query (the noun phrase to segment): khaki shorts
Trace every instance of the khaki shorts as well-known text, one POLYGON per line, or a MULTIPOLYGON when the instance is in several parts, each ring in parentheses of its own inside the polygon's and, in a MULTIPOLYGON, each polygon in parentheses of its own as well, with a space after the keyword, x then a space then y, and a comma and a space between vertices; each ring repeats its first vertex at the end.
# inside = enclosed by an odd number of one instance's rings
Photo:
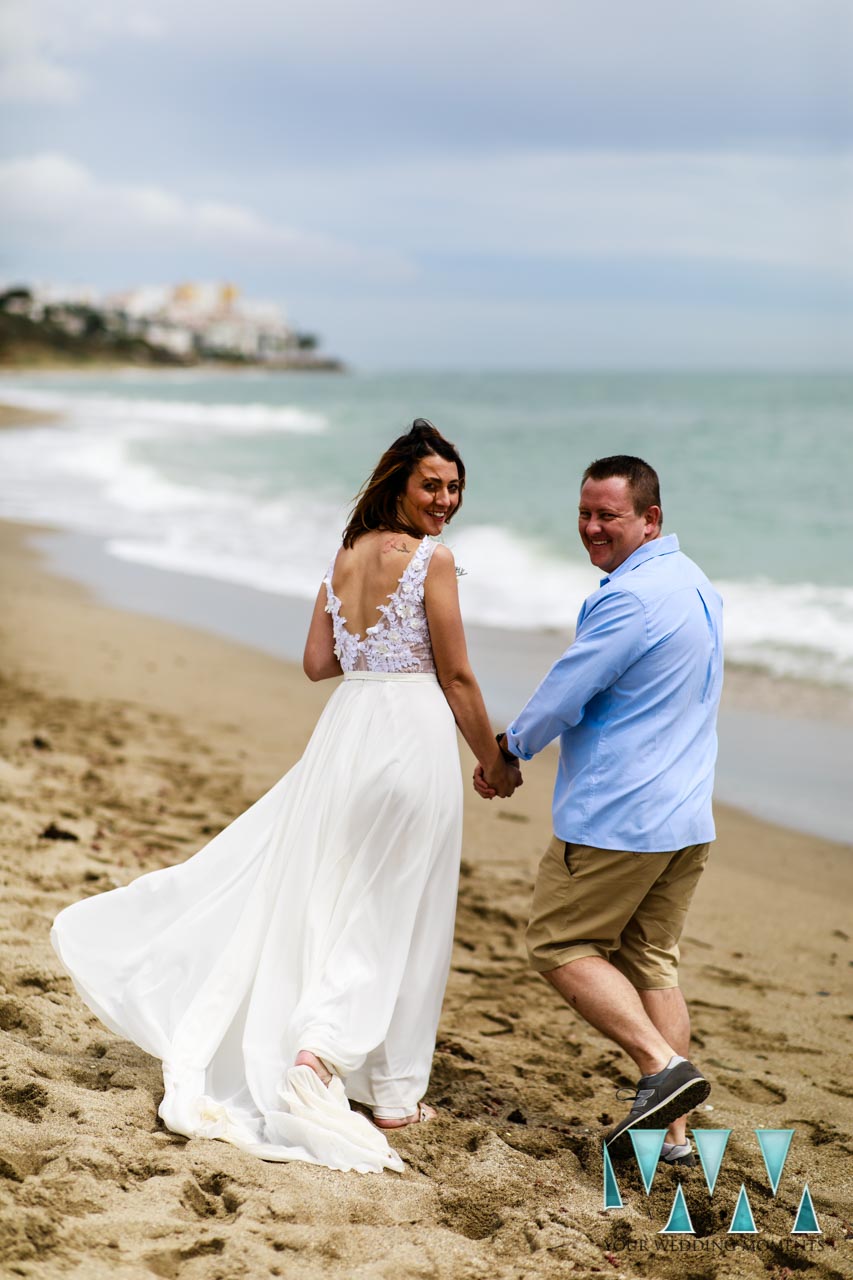
POLYGON ((637 989, 662 989, 678 986, 679 939, 691 899, 708 856, 709 844, 694 845, 673 852, 645 853, 606 850, 568 843, 553 837, 540 863, 526 939, 532 968, 544 973, 581 957, 600 956, 618 968, 637 989))

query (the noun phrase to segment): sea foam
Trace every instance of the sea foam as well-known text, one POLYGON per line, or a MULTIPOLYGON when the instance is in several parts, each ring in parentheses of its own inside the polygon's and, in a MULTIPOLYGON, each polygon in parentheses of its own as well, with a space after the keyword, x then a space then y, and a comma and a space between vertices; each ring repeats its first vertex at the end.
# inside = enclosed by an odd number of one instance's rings
POLYGON ((12 387, 3 391, 4 402, 37 411, 67 414, 75 424, 108 424, 111 430, 125 431, 137 427, 145 436, 176 428, 194 428, 207 434, 259 434, 270 432, 318 433, 327 429, 324 416, 293 406, 271 406, 263 403, 213 404, 199 401, 120 397, 107 394, 69 397, 66 393, 12 387))
MULTIPOLYGON (((0 432, 0 515, 87 532, 104 538, 112 555, 172 571, 199 574, 286 595, 312 598, 338 542, 350 496, 331 473, 322 485, 268 469, 285 443, 246 440, 239 446, 227 438, 281 434, 321 438, 328 426, 324 416, 293 405, 231 404, 71 393, 6 385, 2 399, 33 409, 65 413, 63 422, 0 432), (228 471, 232 454, 243 464, 239 474, 228 471), (222 460, 201 474, 201 463, 222 460)), ((597 586, 598 577, 568 528, 564 554, 505 523, 474 523, 468 510, 445 533, 460 568, 460 600, 467 621, 516 630, 553 630, 568 643, 581 602, 597 586)), ((853 687, 853 588, 803 583, 782 583, 756 578, 715 582, 724 597, 727 658, 777 674, 853 687)))

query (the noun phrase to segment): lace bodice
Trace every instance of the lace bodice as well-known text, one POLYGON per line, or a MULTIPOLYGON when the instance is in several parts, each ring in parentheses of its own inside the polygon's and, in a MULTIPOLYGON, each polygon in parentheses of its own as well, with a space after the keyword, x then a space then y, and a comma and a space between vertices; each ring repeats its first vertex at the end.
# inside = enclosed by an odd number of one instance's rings
POLYGON ((346 619, 341 612, 341 603, 333 591, 332 578, 336 557, 332 562, 324 579, 327 593, 326 612, 331 614, 334 637, 334 651, 344 672, 355 670, 387 672, 436 672, 424 603, 424 581, 436 543, 426 536, 419 545, 399 581, 397 588, 378 609, 381 619, 366 629, 364 638, 347 630, 346 619))

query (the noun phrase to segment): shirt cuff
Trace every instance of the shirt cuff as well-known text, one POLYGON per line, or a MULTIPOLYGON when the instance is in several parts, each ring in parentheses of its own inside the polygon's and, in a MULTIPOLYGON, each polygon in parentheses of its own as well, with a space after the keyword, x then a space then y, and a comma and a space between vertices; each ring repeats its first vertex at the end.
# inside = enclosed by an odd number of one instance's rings
POLYGON ((506 729, 506 737, 508 750, 517 757, 526 761, 531 759, 534 753, 526 751, 521 744, 512 727, 506 729))

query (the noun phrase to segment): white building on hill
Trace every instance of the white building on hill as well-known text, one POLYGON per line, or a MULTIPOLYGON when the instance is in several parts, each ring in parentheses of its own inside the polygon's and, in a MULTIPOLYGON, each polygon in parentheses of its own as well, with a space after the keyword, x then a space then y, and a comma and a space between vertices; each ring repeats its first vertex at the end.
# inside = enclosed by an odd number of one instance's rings
POLYGON ((241 301, 239 289, 232 284, 188 283, 172 286, 148 285, 114 294, 104 300, 105 311, 124 317, 129 331, 180 356, 237 356, 252 360, 272 360, 285 355, 297 345, 296 335, 290 328, 280 307, 273 302, 241 301))

